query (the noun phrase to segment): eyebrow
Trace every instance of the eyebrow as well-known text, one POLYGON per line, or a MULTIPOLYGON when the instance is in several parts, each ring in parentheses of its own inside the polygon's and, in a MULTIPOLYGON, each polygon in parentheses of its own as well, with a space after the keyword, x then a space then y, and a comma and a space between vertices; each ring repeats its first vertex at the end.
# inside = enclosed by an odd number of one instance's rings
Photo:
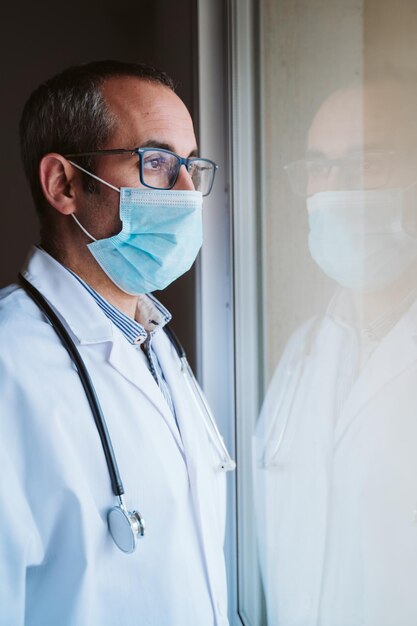
MULTIPOLYGON (((158 141, 153 139, 151 139, 146 142, 141 144, 140 147, 144 148, 153 147, 168 150, 172 152, 176 153, 175 149, 174 148, 171 144, 163 142, 158 141)), ((198 148, 196 147, 189 153, 188 158, 198 156, 198 148)))

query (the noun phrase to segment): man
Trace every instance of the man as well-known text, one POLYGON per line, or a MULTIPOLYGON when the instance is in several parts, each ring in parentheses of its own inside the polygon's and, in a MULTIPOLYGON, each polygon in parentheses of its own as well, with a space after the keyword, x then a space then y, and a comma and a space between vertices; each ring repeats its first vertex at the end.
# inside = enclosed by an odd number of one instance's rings
POLYGON ((0 624, 5 626, 150 624, 171 626, 227 624, 226 587, 223 551, 225 470, 233 466, 200 404, 197 387, 163 328, 171 316, 149 292, 163 288, 192 266, 201 244, 201 201, 210 191, 216 167, 212 161, 196 158, 197 146, 190 115, 165 74, 144 65, 105 61, 70 68, 41 85, 28 100, 21 119, 22 156, 41 223, 41 244, 32 250, 19 284, 2 290, 0 302, 0 395, 2 404, 0 426, 1 489, 0 496, 0 624), (103 442, 105 427, 99 432, 77 370, 56 331, 60 320, 79 353, 91 379, 102 410, 124 487, 124 493, 103 442), (53 328, 31 296, 35 287, 59 319, 53 328))
POLYGON ((417 622, 416 584, 417 580, 417 456, 415 452, 417 437, 417 216, 416 90, 413 81, 383 78, 336 91, 322 104, 309 129, 306 159, 286 167, 296 191, 307 196, 310 254, 321 269, 340 285, 325 312, 306 322, 289 341, 265 399, 254 441, 254 454, 260 554, 268 614, 268 624, 283 626, 394 626, 414 626, 417 622))

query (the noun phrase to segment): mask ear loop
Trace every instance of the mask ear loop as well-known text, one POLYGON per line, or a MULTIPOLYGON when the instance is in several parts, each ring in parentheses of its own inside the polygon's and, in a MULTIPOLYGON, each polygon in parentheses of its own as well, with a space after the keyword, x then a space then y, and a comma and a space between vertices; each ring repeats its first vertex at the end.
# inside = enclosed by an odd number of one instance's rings
MULTIPOLYGON (((80 170, 102 183, 116 191, 120 194, 120 189, 104 180, 92 173, 87 170, 81 166, 70 160, 67 161, 76 168, 80 170)), ((83 226, 79 221, 75 215, 76 214, 71 214, 71 216, 80 228, 94 243, 97 239, 92 236, 83 226)))
POLYGON ((71 216, 77 224, 82 231, 94 242, 98 240, 92 236, 83 226, 79 221, 75 215, 76 214, 72 213, 71 216))
POLYGON ((102 183, 120 193, 120 189, 118 187, 114 186, 106 181, 85 169, 81 166, 70 160, 68 160, 68 162, 78 169, 102 183))

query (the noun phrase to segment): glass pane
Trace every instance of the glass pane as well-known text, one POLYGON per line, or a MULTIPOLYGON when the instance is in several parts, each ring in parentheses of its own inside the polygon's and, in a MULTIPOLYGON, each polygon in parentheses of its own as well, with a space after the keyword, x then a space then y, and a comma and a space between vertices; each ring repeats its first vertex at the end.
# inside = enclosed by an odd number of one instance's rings
MULTIPOLYGON (((316 0, 308 2, 262 0, 261 4, 261 80, 262 206, 260 223, 262 246, 256 264, 262 264, 262 312, 258 331, 262 347, 264 396, 252 438, 253 498, 256 521, 256 547, 265 603, 265 623, 269 626, 415 626, 417 622, 417 77, 417 5, 413 0, 394 3, 390 0, 316 0)), ((250 573, 240 570, 241 579, 251 580, 250 573)))

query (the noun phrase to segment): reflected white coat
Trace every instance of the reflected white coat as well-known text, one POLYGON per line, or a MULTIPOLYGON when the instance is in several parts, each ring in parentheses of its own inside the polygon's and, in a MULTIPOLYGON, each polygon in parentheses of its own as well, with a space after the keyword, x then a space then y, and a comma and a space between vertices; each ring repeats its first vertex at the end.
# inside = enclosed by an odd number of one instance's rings
POLYGON ((417 622, 417 384, 417 303, 380 343, 356 379, 354 369, 357 359, 357 342, 353 330, 329 318, 307 323, 291 339, 268 391, 254 438, 254 469, 260 558, 270 626, 415 626, 417 622), (287 423, 281 445, 276 446, 287 423))
POLYGON ((227 625, 226 586, 223 546, 225 511, 225 476, 219 469, 219 459, 181 373, 179 358, 163 331, 155 336, 154 346, 172 394, 180 430, 145 363, 76 279, 46 253, 35 249, 24 274, 55 307, 80 350, 98 394, 114 448, 125 490, 127 508, 137 508, 146 520, 147 533, 131 556, 118 551, 109 533, 106 520, 108 509, 116 503, 98 433, 77 373, 61 343, 34 303, 16 285, 0 292, 0 389, 1 407, 0 430, 0 626, 45 626, 52 623, 62 626, 111 626, 139 623, 143 626, 227 625))

